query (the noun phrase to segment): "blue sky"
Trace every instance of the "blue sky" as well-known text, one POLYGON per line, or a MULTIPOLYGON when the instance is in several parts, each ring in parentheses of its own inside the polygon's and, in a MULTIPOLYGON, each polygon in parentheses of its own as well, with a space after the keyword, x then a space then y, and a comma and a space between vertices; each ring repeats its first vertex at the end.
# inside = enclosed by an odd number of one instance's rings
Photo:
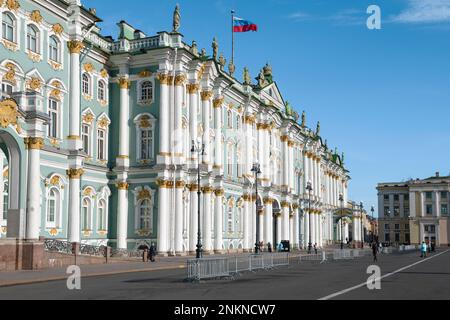
POLYGON ((308 125, 314 128, 317 121, 321 121, 321 133, 331 147, 345 152, 346 165, 351 172, 350 197, 356 201, 364 201, 366 208, 377 204, 376 186, 378 182, 400 181, 418 177, 423 178, 431 176, 438 170, 443 176, 450 173, 450 0, 251 0, 247 1, 225 0, 208 1, 204 0, 155 1, 141 0, 128 0, 126 8, 123 1, 83 0, 85 7, 95 7, 102 20, 103 34, 117 37, 118 31, 116 23, 122 19, 150 35, 163 30, 171 31, 173 9, 178 1, 181 9, 181 30, 187 43, 196 40, 199 47, 211 52, 211 40, 217 35, 221 53, 230 58, 230 10, 235 9, 237 16, 258 24, 258 33, 236 34, 236 61, 238 78, 246 65, 254 77, 267 61, 272 65, 275 78, 284 96, 299 112, 306 109, 308 125), (382 9, 382 30, 367 30, 367 6, 375 4, 382 9))

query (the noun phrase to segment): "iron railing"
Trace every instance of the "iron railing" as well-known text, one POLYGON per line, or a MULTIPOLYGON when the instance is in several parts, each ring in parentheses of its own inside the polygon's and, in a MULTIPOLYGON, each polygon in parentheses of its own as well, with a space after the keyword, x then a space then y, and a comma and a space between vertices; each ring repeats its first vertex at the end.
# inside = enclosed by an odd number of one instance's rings
POLYGON ((54 239, 46 239, 44 242, 44 250, 49 252, 53 252, 71 254, 73 253, 73 246, 71 242, 58 240, 54 239))
POLYGON ((96 246, 85 244, 80 244, 80 255, 86 255, 93 256, 106 257, 107 253, 107 247, 105 246, 96 246))
POLYGON ((111 251, 111 257, 116 257, 135 258, 143 258, 144 250, 130 250, 126 249, 112 248, 111 251))

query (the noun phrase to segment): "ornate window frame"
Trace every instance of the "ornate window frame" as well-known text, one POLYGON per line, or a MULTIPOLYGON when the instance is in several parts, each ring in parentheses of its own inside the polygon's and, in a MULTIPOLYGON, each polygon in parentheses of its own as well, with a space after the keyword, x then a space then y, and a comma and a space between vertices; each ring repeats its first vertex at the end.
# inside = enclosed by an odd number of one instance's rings
POLYGON ((93 99, 93 76, 87 72, 83 72, 81 76, 81 91, 82 95, 85 100, 90 101, 93 99), (87 80, 87 85, 86 83, 85 76, 87 80), (88 92, 85 91, 86 87, 88 91, 88 92))
POLYGON ((81 231, 84 236, 90 236, 95 228, 94 227, 94 207, 95 203, 94 199, 97 194, 95 190, 92 186, 86 186, 83 190, 81 198, 81 206, 80 219, 81 231), (86 222, 84 217, 84 213, 85 201, 88 201, 87 223, 85 226, 86 222))
POLYGON ((55 173, 47 177, 49 178, 45 179, 45 195, 45 227, 51 235, 57 235, 61 231, 63 224, 63 206, 65 195, 65 188, 67 184, 67 181, 64 176, 55 173), (50 198, 50 192, 54 189, 57 193, 56 198, 55 221, 53 222, 48 221, 50 198))
POLYGON ((132 191, 134 195, 135 219, 134 230, 135 228, 135 234, 147 237, 153 234, 154 230, 154 210, 155 204, 154 200, 156 191, 147 186, 139 186, 132 191), (140 221, 141 217, 141 206, 144 201, 149 201, 150 210, 149 217, 149 229, 142 229, 140 221))
POLYGON ((145 106, 150 105, 154 102, 155 94, 155 84, 154 77, 148 77, 146 78, 140 79, 137 83, 137 97, 138 105, 145 106), (143 92, 143 85, 147 83, 151 83, 151 97, 147 99, 144 99, 143 92))
POLYGON ((95 115, 93 111, 89 108, 88 108, 84 110, 83 109, 82 115, 81 136, 83 144, 83 149, 88 155, 90 160, 91 159, 93 158, 94 150, 94 139, 93 140, 95 128, 94 123, 95 115), (89 133, 87 136, 89 140, 88 144, 88 148, 87 153, 84 149, 84 143, 83 138, 85 135, 83 131, 83 126, 88 126, 89 128, 89 133))
POLYGON ((154 161, 155 157, 155 135, 156 119, 149 113, 141 113, 135 117, 134 121, 136 130, 136 161, 144 165, 148 164, 153 161, 154 161), (142 131, 150 131, 152 139, 152 143, 150 147, 149 154, 149 158, 142 158, 142 131))
POLYGON ((21 46, 20 47, 21 40, 20 42, 21 28, 21 21, 18 16, 18 15, 8 10, 4 10, 6 11, 1 11, 0 19, 1 21, 0 26, 1 24, 1 42, 4 46, 6 48, 9 50, 14 52, 20 50, 21 46), (13 41, 3 38, 3 15, 6 15, 5 14, 10 16, 13 20, 14 25, 13 26, 13 41))
POLYGON ((111 192, 109 188, 106 186, 101 189, 101 190, 97 195, 97 199, 96 206, 97 210, 96 227, 97 232, 101 235, 106 235, 109 229, 108 213, 109 211, 109 197, 111 196, 111 192), (100 203, 103 201, 105 205, 103 214, 103 218, 104 228, 101 228, 100 216, 100 203))
POLYGON ((95 141, 96 143, 96 160, 102 164, 102 165, 106 165, 107 161, 108 161, 109 143, 108 134, 109 136, 109 126, 111 123, 111 121, 108 116, 104 113, 102 113, 98 118, 96 124, 96 131, 95 129, 96 137, 95 141), (100 159, 99 144, 99 131, 103 131, 104 133, 104 143, 103 147, 104 157, 100 159))

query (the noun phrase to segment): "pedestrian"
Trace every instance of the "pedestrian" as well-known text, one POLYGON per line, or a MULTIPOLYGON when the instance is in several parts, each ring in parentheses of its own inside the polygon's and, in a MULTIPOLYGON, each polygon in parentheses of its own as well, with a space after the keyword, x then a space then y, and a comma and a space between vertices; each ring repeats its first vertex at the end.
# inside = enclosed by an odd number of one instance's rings
POLYGON ((426 241, 423 241, 421 247, 421 256, 422 258, 426 258, 427 252, 427 246, 425 242, 426 241))
POLYGON ((154 243, 152 243, 152 244, 149 251, 150 260, 151 262, 155 262, 156 251, 156 247, 154 243))
POLYGON ((280 241, 280 243, 278 243, 277 251, 280 252, 284 251, 283 250, 283 245, 280 241))
POLYGON ((268 252, 271 253, 272 253, 272 247, 270 241, 268 244, 268 252))
POLYGON ((435 252, 435 243, 433 242, 431 242, 431 252, 435 252))
POLYGON ((379 253, 382 253, 383 251, 383 246, 381 242, 379 244, 378 242, 379 253))
POLYGON ((318 252, 317 247, 317 243, 314 244, 314 249, 316 255, 318 252))
POLYGON ((374 259, 374 262, 377 262, 377 260, 378 246, 374 241, 372 244, 372 251, 374 259))

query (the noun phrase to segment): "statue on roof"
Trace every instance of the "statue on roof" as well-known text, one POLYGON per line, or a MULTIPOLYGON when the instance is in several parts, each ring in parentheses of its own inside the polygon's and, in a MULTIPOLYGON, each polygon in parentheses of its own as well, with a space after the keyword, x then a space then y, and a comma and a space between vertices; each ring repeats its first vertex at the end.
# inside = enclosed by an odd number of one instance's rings
POLYGON ((218 54, 218 48, 219 46, 216 38, 215 36, 212 43, 213 55, 213 59, 216 60, 217 60, 218 54))
POLYGON ((292 113, 294 118, 297 123, 299 119, 299 116, 298 112, 294 111, 292 113))
POLYGON ((325 139, 324 144, 325 150, 328 150, 328 146, 327 139, 325 139))
POLYGON ((267 82, 270 84, 273 82, 272 69, 272 67, 268 64, 270 63, 266 63, 265 67, 263 68, 264 76, 267 82))
POLYGON ((231 61, 228 66, 229 72, 229 73, 232 77, 235 72, 235 66, 232 61, 231 61))
POLYGON ((243 84, 246 85, 251 85, 251 79, 249 71, 247 67, 245 67, 243 73, 243 84))
POLYGON ((180 14, 179 5, 177 4, 173 14, 173 32, 178 32, 178 30, 180 26, 180 22, 181 18, 180 14))
POLYGON ((289 102, 287 101, 286 100, 285 107, 285 112, 286 116, 290 117, 291 115, 292 117, 292 107, 291 107, 289 102))
POLYGON ((302 128, 305 128, 306 126, 306 113, 307 112, 303 111, 302 116, 302 120, 301 124, 302 128))
POLYGON ((321 130, 320 122, 317 123, 316 131, 316 135, 319 136, 320 134, 320 128, 321 130))
POLYGON ((342 152, 341 161, 342 164, 344 164, 344 158, 345 160, 344 156, 345 156, 344 152, 342 152))
POLYGON ((198 48, 195 40, 192 41, 191 49, 191 53, 197 56, 198 56, 198 48))
POLYGON ((258 81, 258 85, 261 89, 262 88, 268 85, 268 83, 266 79, 265 78, 264 71, 262 68, 259 75, 256 79, 258 81))
POLYGON ((223 53, 221 53, 219 57, 219 65, 220 65, 222 69, 224 69, 226 64, 226 60, 223 55, 223 53))

